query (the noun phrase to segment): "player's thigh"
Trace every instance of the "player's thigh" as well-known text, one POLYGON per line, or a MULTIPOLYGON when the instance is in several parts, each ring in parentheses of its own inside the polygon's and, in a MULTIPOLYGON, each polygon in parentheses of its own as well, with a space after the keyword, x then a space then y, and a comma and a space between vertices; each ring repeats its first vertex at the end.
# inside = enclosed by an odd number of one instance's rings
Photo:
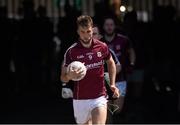
POLYGON ((83 100, 73 100, 73 104, 74 114, 75 119, 77 124, 84 124, 88 122, 89 122, 89 121, 91 118, 90 106, 88 102, 89 101, 83 100))
POLYGON ((107 105, 105 106, 97 107, 93 109, 91 113, 92 117, 92 123, 95 124, 105 124, 107 116, 107 105))

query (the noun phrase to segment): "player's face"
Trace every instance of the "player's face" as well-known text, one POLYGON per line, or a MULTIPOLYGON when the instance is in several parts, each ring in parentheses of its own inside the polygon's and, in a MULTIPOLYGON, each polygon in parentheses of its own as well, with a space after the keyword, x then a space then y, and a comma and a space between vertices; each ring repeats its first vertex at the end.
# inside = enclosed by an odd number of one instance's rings
POLYGON ((93 32, 92 27, 92 26, 85 27, 79 26, 78 29, 78 33, 80 38, 84 44, 89 44, 91 41, 93 32))
POLYGON ((99 34, 99 29, 97 27, 93 27, 93 38, 98 39, 102 38, 101 37, 100 32, 99 34))
POLYGON ((103 25, 104 30, 107 35, 113 35, 113 34, 115 30, 115 24, 113 20, 114 19, 109 19, 111 18, 107 19, 106 19, 104 23, 104 27, 103 25))

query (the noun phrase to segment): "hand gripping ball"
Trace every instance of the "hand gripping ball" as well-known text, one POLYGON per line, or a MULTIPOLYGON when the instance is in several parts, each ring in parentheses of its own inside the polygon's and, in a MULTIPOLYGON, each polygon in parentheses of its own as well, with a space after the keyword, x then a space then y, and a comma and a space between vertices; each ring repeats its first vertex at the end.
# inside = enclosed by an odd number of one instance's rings
POLYGON ((82 62, 78 61, 73 61, 73 62, 69 64, 67 70, 69 71, 67 72, 74 70, 78 70, 79 68, 82 72, 81 75, 77 77, 72 79, 74 81, 79 81, 83 79, 85 77, 87 69, 86 68, 86 67, 82 62))

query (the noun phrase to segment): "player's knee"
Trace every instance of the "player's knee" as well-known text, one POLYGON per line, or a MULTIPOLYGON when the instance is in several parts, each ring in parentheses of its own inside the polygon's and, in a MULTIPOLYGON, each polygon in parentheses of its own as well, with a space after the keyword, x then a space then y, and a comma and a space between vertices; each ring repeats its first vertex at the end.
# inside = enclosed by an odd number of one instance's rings
POLYGON ((98 107, 92 110, 92 123, 95 124, 105 124, 107 115, 107 106, 101 106, 103 107, 98 107))

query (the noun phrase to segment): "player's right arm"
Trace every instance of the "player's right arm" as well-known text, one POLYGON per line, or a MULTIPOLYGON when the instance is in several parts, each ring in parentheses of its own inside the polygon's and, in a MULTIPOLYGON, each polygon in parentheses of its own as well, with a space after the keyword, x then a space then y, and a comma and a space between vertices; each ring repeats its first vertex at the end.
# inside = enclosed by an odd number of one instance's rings
POLYGON ((69 64, 72 62, 71 57, 71 52, 70 54, 71 49, 69 49, 65 52, 64 56, 64 60, 62 62, 61 69, 61 73, 60 78, 63 83, 67 83, 72 79, 68 72, 67 73, 68 70, 67 69, 69 64))
POLYGON ((61 74, 60 78, 62 82, 67 83, 71 80, 71 79, 68 74, 67 72, 67 68, 68 67, 64 66, 64 60, 63 63, 61 67, 61 74))
POLYGON ((67 83, 74 78, 82 77, 81 76, 83 71, 80 70, 82 69, 74 70, 68 70, 66 64, 63 62, 65 61, 63 61, 61 69, 61 74, 60 78, 63 83, 67 83))

